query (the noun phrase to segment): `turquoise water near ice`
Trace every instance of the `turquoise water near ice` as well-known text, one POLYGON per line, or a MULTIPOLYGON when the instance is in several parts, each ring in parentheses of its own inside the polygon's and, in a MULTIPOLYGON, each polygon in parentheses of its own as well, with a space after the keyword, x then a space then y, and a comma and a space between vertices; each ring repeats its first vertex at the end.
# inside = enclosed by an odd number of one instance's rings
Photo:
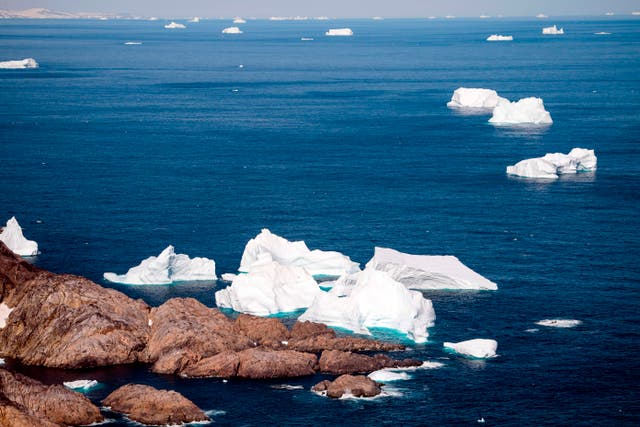
MULTIPOLYGON (((88 394, 96 403, 119 385, 133 381, 178 390, 205 410, 216 410, 217 425, 308 425, 314 423, 432 425, 476 424, 481 417, 493 425, 637 425, 640 421, 639 359, 640 247, 640 19, 606 19, 372 20, 283 22, 249 21, 239 36, 219 34, 227 21, 204 21, 182 30, 164 30, 164 22, 0 20, 0 60, 34 57, 41 65, 36 70, 0 70, 0 219, 16 215, 28 238, 38 240, 42 253, 33 262, 52 271, 80 274, 156 305, 174 296, 194 296, 212 307, 221 282, 129 287, 102 282, 103 271, 121 272, 172 244, 179 253, 214 258, 219 273, 236 271, 245 243, 264 227, 291 240, 305 240, 310 248, 341 251, 364 266, 376 245, 418 254, 451 254, 500 286, 497 292, 426 291, 438 315, 428 343, 412 346, 405 356, 443 362, 442 368, 412 372, 412 379, 393 383, 398 395, 370 401, 329 401, 308 391, 322 376, 285 381, 193 380, 151 374, 144 365, 77 372, 17 367, 50 384, 80 378, 99 379, 105 386, 88 394), (463 115, 445 107, 453 91, 460 86, 492 88, 511 100, 529 96, 542 97, 555 123, 548 127, 493 127, 485 115, 463 115), (562 177, 554 183, 505 176, 505 167, 524 159, 575 147, 594 148, 598 157, 597 173, 562 177), (491 337, 499 342, 497 358, 485 361, 467 360, 443 352, 442 342, 491 337), (573 329, 545 328, 534 323, 545 318, 577 318, 584 323, 573 329), (354 37, 324 38, 327 28, 352 27, 354 37), (540 29, 554 23, 565 28, 565 36, 541 36, 540 29), (486 43, 486 36, 496 33, 514 35, 514 42, 486 43), (304 391, 271 388, 282 383, 305 386, 304 391)), ((110 414, 110 425, 127 425, 127 421, 110 414)))

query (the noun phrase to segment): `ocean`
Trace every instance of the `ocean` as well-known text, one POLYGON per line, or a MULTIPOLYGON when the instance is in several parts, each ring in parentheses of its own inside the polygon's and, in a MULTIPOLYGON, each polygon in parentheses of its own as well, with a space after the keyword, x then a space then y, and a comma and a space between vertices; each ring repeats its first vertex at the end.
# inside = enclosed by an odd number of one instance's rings
MULTIPOLYGON (((39 69, 0 71, 0 222, 16 215, 27 238, 38 241, 41 252, 32 262, 54 272, 79 274, 155 306, 175 296, 192 296, 213 307, 222 282, 181 283, 170 286, 130 286, 109 284, 101 278, 106 271, 121 273, 172 244, 178 253, 215 259, 218 274, 237 271, 245 243, 265 228, 290 240, 304 240, 310 248, 341 251, 364 266, 377 245, 415 254, 452 255, 499 286, 497 291, 424 291, 433 302, 437 318, 427 344, 410 344, 406 356, 441 363, 441 367, 410 372, 411 379, 388 384, 386 396, 371 400, 328 400, 308 390, 324 376, 276 381, 190 379, 152 374, 146 365, 75 371, 13 366, 48 384, 89 377, 103 384, 87 394, 96 404, 119 385, 135 382, 177 390, 210 414, 217 425, 477 425, 482 418, 486 425, 640 425, 640 20, 612 18, 399 20, 247 21, 240 36, 220 34, 230 21, 203 21, 181 30, 164 30, 166 21, 0 20, 0 60, 36 58, 39 69), (464 114, 445 107, 455 88, 487 87, 512 100, 533 96, 542 98, 555 123, 549 126, 498 127, 488 123, 489 115, 464 114), (568 152, 574 147, 596 149, 598 171, 544 181, 506 176, 505 166, 550 152, 568 152), (488 337, 498 341, 498 357, 484 361, 461 358, 443 352, 442 342, 488 337), (581 325, 566 330, 535 325, 544 318, 578 319, 581 325), (329 28, 352 27, 354 37, 324 37, 329 28), (554 24, 565 29, 564 36, 543 36, 540 28, 554 24), (489 34, 513 35, 513 42, 485 42, 489 34)), ((134 424, 115 414, 107 413, 109 427, 134 424)))

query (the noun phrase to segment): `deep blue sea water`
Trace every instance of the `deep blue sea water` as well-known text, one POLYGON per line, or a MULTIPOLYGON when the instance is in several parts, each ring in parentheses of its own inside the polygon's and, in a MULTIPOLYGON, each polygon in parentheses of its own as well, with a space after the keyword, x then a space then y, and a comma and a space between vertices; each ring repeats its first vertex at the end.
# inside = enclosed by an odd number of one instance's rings
MULTIPOLYGON (((219 34, 229 21, 204 21, 182 30, 164 30, 165 22, 0 20, 0 60, 34 57, 40 64, 39 70, 0 70, 0 222, 16 215, 27 237, 38 241, 42 252, 33 262, 52 271, 80 274, 156 305, 174 296, 194 296, 213 307, 217 282, 155 287, 128 287, 103 283, 103 271, 122 272, 172 243, 178 252, 215 259, 218 273, 236 271, 245 243, 266 227, 290 240, 305 240, 310 248, 337 250, 364 264, 378 245, 418 254, 451 254, 500 286, 497 292, 424 292, 433 301, 437 317, 427 345, 413 345, 407 356, 442 362, 443 368, 412 373, 413 379, 393 384, 398 395, 370 401, 330 401, 308 391, 322 376, 285 381, 193 380, 151 374, 144 365, 79 372, 20 368, 49 384, 77 378, 98 378, 105 386, 88 394, 96 403, 119 385, 134 381, 177 390, 206 410, 217 410, 213 420, 220 425, 459 425, 475 425, 482 416, 488 425, 640 425, 640 20, 574 18, 557 20, 369 20, 284 22, 248 21, 239 37, 219 34), (487 115, 463 115, 445 107, 453 91, 460 86, 492 88, 512 100, 530 96, 542 97, 555 122, 549 127, 498 128, 487 123, 487 115), (561 177, 556 183, 506 177, 505 166, 550 152, 567 152, 574 147, 594 148, 598 157, 597 173, 561 177), (457 341, 480 337, 497 339, 499 358, 472 362, 442 352, 442 341, 457 341), (548 317, 583 320, 574 330, 539 327, 534 322, 548 317), (540 27, 555 24, 566 28, 564 37, 541 36, 540 27), (324 30, 351 26, 354 37, 323 37, 324 30), (486 43, 484 38, 495 33, 514 35, 514 42, 486 43), (281 390, 270 387, 282 383, 305 386, 304 390, 281 390)), ((110 414, 114 426, 128 423, 110 414)))

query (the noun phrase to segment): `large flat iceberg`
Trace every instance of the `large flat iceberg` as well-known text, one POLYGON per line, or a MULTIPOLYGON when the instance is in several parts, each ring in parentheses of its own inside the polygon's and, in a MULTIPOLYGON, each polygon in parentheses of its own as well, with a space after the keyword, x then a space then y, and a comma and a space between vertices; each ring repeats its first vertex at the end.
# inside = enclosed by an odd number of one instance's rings
POLYGON ((513 36, 507 36, 496 34, 492 34, 494 35, 491 35, 485 40, 490 41, 513 41, 513 36))
POLYGON ((435 314, 431 301, 424 298, 421 292, 409 290, 402 284, 389 277, 386 273, 372 269, 366 269, 362 272, 357 274, 357 282, 348 296, 340 297, 330 292, 319 294, 307 311, 299 317, 298 321, 312 321, 346 329, 356 333, 372 335, 368 328, 384 328, 394 330, 406 335, 410 339, 418 343, 426 342, 428 335, 427 328, 433 325, 435 318, 435 314))
POLYGON ((35 59, 31 58, 27 58, 20 60, 0 61, 0 69, 19 69, 38 68, 38 64, 35 59))
POLYGON ((184 29, 187 27, 183 24, 177 23, 172 21, 171 23, 164 26, 165 29, 184 29))
POLYGON ((261 260, 253 265, 248 273, 237 275, 230 286, 215 293, 216 305, 223 308, 230 308, 236 311, 261 316, 265 316, 278 313, 290 312, 309 307, 317 296, 323 292, 310 274, 304 268, 293 266, 284 266, 272 260, 269 254, 263 254, 261 260))
POLYGON ((454 91, 451 100, 446 104, 450 108, 476 108, 491 109, 495 108, 498 104, 503 102, 508 103, 508 99, 499 96, 495 90, 480 88, 470 88, 460 87, 454 91))
POLYGON ((558 153, 548 153, 542 157, 526 159, 506 168, 507 174, 523 177, 545 179, 557 179, 560 174, 568 174, 580 172, 588 172, 596 170, 597 166, 597 158, 593 150, 581 148, 574 148, 568 154, 558 153))
POLYGON ((456 343, 448 342, 444 342, 443 347, 463 356, 469 356, 475 358, 489 358, 496 357, 496 352, 498 344, 497 341, 490 339, 474 339, 456 343))
POLYGON ((263 229, 261 233, 247 243, 242 256, 239 272, 249 272, 251 267, 263 253, 269 253, 273 260, 285 266, 296 266, 305 268, 310 274, 316 277, 321 276, 331 276, 336 277, 346 274, 351 274, 359 271, 359 264, 352 261, 346 256, 338 252, 331 251, 309 250, 304 241, 291 242, 277 235, 273 234, 267 229, 263 229))
POLYGON ((103 277, 108 281, 116 283, 136 285, 151 284, 155 284, 159 285, 182 281, 216 280, 215 268, 215 264, 214 260, 198 257, 190 259, 188 255, 182 254, 175 254, 174 247, 170 245, 166 248, 156 257, 152 256, 144 260, 137 266, 133 267, 124 275, 119 275, 110 272, 104 273, 103 277))
POLYGON ((5 226, 0 233, 0 240, 11 250, 16 254, 20 256, 34 256, 38 254, 38 246, 37 242, 25 238, 21 228, 16 218, 12 217, 7 222, 5 226))
POLYGON ((564 29, 562 28, 558 28, 556 27, 558 26, 554 25, 550 27, 544 27, 542 30, 542 34, 549 35, 563 35, 564 33, 564 29))
POLYGON ((231 27, 228 27, 223 29, 222 32, 224 34, 241 34, 243 33, 240 29, 239 27, 235 26, 231 27))
POLYGON ((573 319, 544 319, 535 323, 538 325, 549 327, 566 328, 572 328, 578 326, 583 323, 579 320, 573 319))
POLYGON ((549 112, 545 110, 542 98, 528 97, 515 102, 501 102, 493 109, 493 115, 489 121, 490 123, 502 125, 519 124, 531 124, 540 125, 553 123, 549 112))
POLYGON ((326 32, 325 33, 326 36, 351 36, 353 35, 353 31, 349 28, 340 28, 338 29, 330 29, 326 32))

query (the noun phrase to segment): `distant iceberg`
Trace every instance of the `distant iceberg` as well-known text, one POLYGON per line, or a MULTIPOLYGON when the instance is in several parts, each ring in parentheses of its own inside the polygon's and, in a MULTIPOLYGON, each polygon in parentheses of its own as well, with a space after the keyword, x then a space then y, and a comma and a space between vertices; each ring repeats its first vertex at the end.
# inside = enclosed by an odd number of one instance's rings
POLYGON ((245 20, 240 17, 235 17, 233 21, 234 24, 245 24, 246 22, 246 20, 245 20))
POLYGON ((178 23, 172 21, 171 23, 164 26, 164 28, 169 29, 185 29, 186 27, 185 25, 178 23))
POLYGON ((339 297, 331 293, 322 292, 316 298, 306 312, 299 317, 298 321, 309 321, 323 323, 330 326, 343 328, 357 333, 371 335, 369 328, 384 328, 394 330, 406 335, 410 339, 418 343, 426 342, 428 335, 427 328, 433 325, 435 318, 435 313, 431 301, 424 298, 421 292, 409 290, 402 284, 390 278, 386 273, 372 269, 367 269, 357 275, 357 282, 348 296, 339 297))
POLYGON ((189 21, 189 22, 194 23, 198 23, 200 22, 200 18, 196 16, 197 17, 195 17, 190 20, 189 21))
POLYGON ((260 316, 264 316, 286 312, 290 312, 309 307, 317 296, 323 292, 310 274, 304 268, 293 266, 284 266, 272 260, 267 252, 259 262, 254 263, 248 273, 236 276, 230 286, 215 293, 216 306, 224 308, 231 308, 236 311, 260 316))
POLYGON ((263 229, 258 235, 247 243, 242 256, 239 272, 249 272, 262 253, 269 253, 273 260, 282 265, 304 267, 312 276, 331 276, 336 277, 346 274, 350 274, 359 271, 359 264, 352 261, 346 256, 338 252, 331 251, 309 250, 304 241, 291 242, 277 235, 273 234, 267 229, 263 229))
POLYGON ((495 34, 491 35, 485 40, 490 41, 511 41, 513 40, 513 36, 507 36, 495 34))
POLYGON ((130 41, 123 43, 126 45, 140 45, 143 43, 141 42, 137 42, 130 41))
POLYGON ((326 32, 325 33, 326 36, 351 36, 353 35, 353 31, 349 28, 340 28, 338 29, 330 29, 326 32))
POLYGON ((5 245, 16 254, 20 256, 33 256, 38 255, 38 246, 37 242, 25 238, 21 228, 15 216, 8 220, 5 226, 0 233, 0 241, 4 242, 5 245))
POLYGON ((564 29, 562 28, 558 29, 556 25, 554 25, 550 27, 544 27, 542 30, 542 34, 549 35, 560 35, 564 34, 564 29))
POLYGON ((612 35, 610 34, 612 33, 608 32, 600 31, 602 32, 597 32, 593 34, 595 35, 612 35))
POLYGON ((417 255, 408 254, 387 248, 376 247, 373 258, 366 264, 366 269, 373 269, 386 272, 390 277, 411 289, 422 290, 447 289, 497 290, 497 285, 472 270, 459 261, 455 256, 417 255))
POLYGON ((35 59, 31 58, 25 58, 27 59, 4 61, 0 62, 0 69, 19 69, 38 68, 39 66, 35 59))
POLYGON ((470 88, 460 87, 454 91, 451 100, 446 104, 450 108, 478 108, 491 109, 495 108, 498 104, 503 102, 508 103, 508 99, 499 96, 495 90, 480 88, 470 88))
POLYGON ((490 358, 495 357, 498 344, 497 341, 490 339, 473 339, 471 340, 456 343, 448 342, 444 342, 443 347, 463 356, 469 356, 475 358, 490 358))
POLYGON ((548 16, 542 13, 541 13, 537 15, 536 14, 536 18, 542 19, 547 18, 548 18, 548 16))
POLYGON ((544 319, 535 323, 542 326, 550 327, 565 328, 572 328, 578 326, 583 323, 579 320, 571 319, 544 319))
POLYGON ((70 389, 78 391, 85 391, 94 387, 98 385, 98 381, 94 380, 75 380, 77 381, 63 382, 64 386, 70 389))
POLYGON ((133 267, 124 275, 119 275, 110 272, 104 273, 103 277, 108 281, 116 283, 135 285, 154 284, 158 285, 169 284, 180 281, 216 280, 215 267, 215 262, 210 259, 197 257, 190 259, 188 255, 182 254, 175 254, 174 247, 170 245, 166 248, 156 257, 152 256, 144 260, 137 266, 133 267))
POLYGON ((590 172, 596 170, 597 166, 597 159, 594 150, 579 148, 574 148, 568 154, 558 153, 548 153, 542 157, 527 159, 523 160, 512 166, 508 166, 506 170, 507 174, 512 175, 530 178, 557 179, 560 174, 568 174, 580 172, 590 172))
POLYGON ((501 102, 493 109, 493 115, 489 121, 491 123, 500 125, 521 124, 531 124, 540 125, 553 123, 549 112, 545 110, 542 98, 528 97, 515 102, 501 102))
POLYGON ((222 33, 225 34, 240 34, 244 33, 239 29, 241 28, 237 27, 233 26, 235 27, 228 27, 222 30, 222 33))

